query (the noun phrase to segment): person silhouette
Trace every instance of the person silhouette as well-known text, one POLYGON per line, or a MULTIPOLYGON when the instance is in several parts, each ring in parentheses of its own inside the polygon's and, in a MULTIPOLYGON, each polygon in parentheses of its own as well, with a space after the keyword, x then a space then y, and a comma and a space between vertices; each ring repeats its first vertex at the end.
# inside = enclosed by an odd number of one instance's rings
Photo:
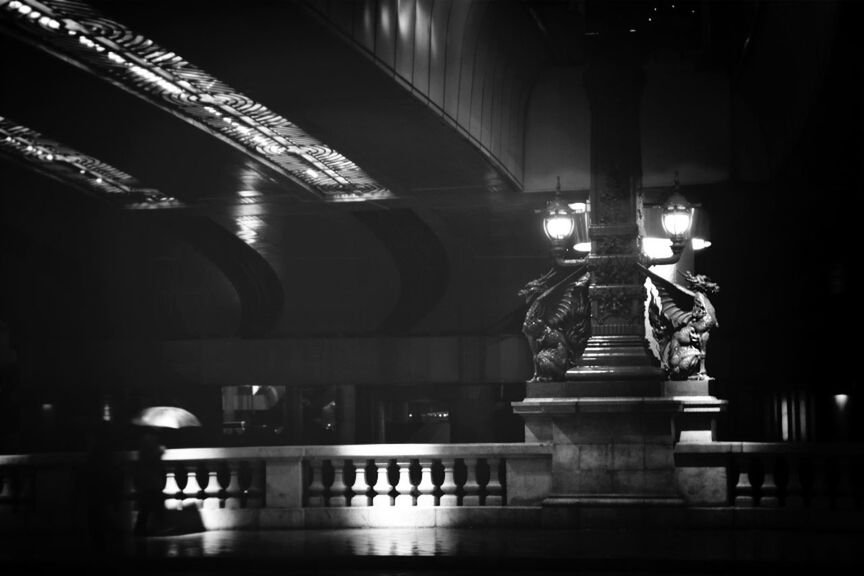
POLYGON ((123 489, 122 468, 116 456, 114 443, 115 431, 108 422, 101 422, 90 430, 87 442, 82 481, 85 488, 84 496, 86 505, 87 526, 92 547, 101 553, 113 551, 116 537, 119 533, 123 489))
POLYGON ((144 536, 162 528, 164 512, 164 499, 163 492, 165 479, 161 461, 165 449, 154 432, 148 431, 141 436, 138 454, 136 481, 138 493, 138 510, 134 530, 135 536, 144 536))

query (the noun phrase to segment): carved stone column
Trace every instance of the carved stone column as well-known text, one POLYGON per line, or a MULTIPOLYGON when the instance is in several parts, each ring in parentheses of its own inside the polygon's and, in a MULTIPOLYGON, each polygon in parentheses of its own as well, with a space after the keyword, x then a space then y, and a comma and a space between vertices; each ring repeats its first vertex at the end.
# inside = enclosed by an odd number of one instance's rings
POLYGON ((589 289, 591 335, 583 352, 560 381, 528 381, 525 400, 513 403, 514 411, 525 419, 526 442, 550 442, 553 446, 552 493, 543 501, 546 507, 681 505, 673 448, 678 441, 695 437, 705 440, 704 429, 711 435, 711 419, 720 409, 719 401, 687 390, 672 392, 664 372, 645 339, 645 275, 639 241, 641 166, 640 103, 642 87, 641 52, 625 37, 619 35, 608 42, 602 33, 593 48, 585 76, 591 110, 592 128, 591 156, 592 182, 590 194, 592 251, 586 262, 592 279, 589 289))
POLYGON ((640 259, 638 216, 640 212, 641 161, 640 109, 643 81, 640 53, 634 44, 624 41, 612 45, 598 44, 586 72, 586 83, 592 118, 591 164, 592 178, 590 196, 592 211, 590 233, 592 249, 588 264, 593 277, 589 293, 591 304, 591 336, 586 349, 574 368, 567 372, 566 379, 586 384, 570 388, 572 392, 634 395, 648 392, 632 385, 633 381, 656 382, 662 377, 662 372, 651 354, 644 336, 644 279, 638 267, 640 259))
POLYGON ((663 372, 653 356, 645 339, 644 310, 646 295, 643 275, 640 270, 639 228, 641 171, 640 103, 643 83, 641 54, 636 45, 620 38, 612 42, 598 40, 585 75, 587 92, 591 109, 591 223, 589 231, 593 249, 588 258, 588 268, 591 274, 589 293, 591 312, 591 336, 584 351, 567 372, 563 382, 531 382, 528 387, 528 397, 602 395, 640 396, 659 394, 663 372))

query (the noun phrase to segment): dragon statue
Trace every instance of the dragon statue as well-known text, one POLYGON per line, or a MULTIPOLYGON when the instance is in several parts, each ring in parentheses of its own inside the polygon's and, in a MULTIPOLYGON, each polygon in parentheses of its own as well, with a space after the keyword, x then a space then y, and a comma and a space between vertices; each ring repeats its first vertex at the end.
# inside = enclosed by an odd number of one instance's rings
POLYGON ((525 299, 529 306, 522 328, 530 347, 534 368, 533 377, 527 382, 544 382, 562 379, 567 369, 573 366, 575 360, 584 350, 590 335, 590 309, 588 299, 588 287, 590 276, 585 267, 581 267, 566 274, 560 269, 554 268, 539 278, 528 282, 518 294, 525 299))
POLYGON ((650 295, 648 314, 654 338, 658 346, 661 365, 671 380, 703 380, 708 378, 705 366, 706 351, 710 331, 718 325, 715 309, 708 297, 719 293, 719 286, 704 275, 694 275, 688 272, 682 274, 689 287, 684 287, 669 281, 643 268, 655 289, 650 295))

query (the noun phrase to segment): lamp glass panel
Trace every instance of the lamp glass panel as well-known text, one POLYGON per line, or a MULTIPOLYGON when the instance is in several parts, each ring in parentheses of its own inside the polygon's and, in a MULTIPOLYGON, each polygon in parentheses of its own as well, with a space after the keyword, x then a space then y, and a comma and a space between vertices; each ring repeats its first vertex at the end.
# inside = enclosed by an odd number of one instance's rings
POLYGON ((544 219, 544 229, 547 236, 553 240, 563 240, 570 236, 573 232, 575 224, 574 219, 570 214, 553 214, 544 219))
POLYGON ((677 237, 681 237, 685 235, 690 228, 691 220, 691 211, 687 209, 674 209, 669 211, 664 211, 662 218, 662 224, 664 229, 670 236, 677 237))

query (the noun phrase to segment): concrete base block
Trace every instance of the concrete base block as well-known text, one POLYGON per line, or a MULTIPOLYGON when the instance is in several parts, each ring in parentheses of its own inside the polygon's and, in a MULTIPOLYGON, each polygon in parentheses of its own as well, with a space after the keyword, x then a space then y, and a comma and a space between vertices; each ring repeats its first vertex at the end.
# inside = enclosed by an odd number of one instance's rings
POLYGON ((374 508, 365 509, 369 511, 367 526, 373 527, 434 527, 436 519, 436 508, 430 508, 406 507, 374 508))
POLYGON ((260 516, 264 509, 199 509, 201 525, 204 530, 224 530, 247 529, 258 529, 260 526, 260 516))
POLYGON ((301 528, 305 526, 305 511, 301 508, 268 508, 261 510, 260 514, 259 525, 259 529, 286 529, 301 528))
MULTIPOLYGON (((305 528, 323 528, 327 529, 346 528, 363 528, 373 526, 381 526, 382 524, 372 522, 370 511, 378 509, 366 508, 338 507, 340 508, 313 508, 305 509, 305 528)), ((398 518, 392 518, 393 524, 387 524, 394 526, 402 526, 398 522, 398 518)), ((377 518, 381 517, 380 513, 377 518)))
POLYGON ((677 467, 675 471, 675 480, 679 492, 688 504, 703 505, 723 505, 727 503, 728 495, 728 482, 727 471, 725 467, 677 467))

